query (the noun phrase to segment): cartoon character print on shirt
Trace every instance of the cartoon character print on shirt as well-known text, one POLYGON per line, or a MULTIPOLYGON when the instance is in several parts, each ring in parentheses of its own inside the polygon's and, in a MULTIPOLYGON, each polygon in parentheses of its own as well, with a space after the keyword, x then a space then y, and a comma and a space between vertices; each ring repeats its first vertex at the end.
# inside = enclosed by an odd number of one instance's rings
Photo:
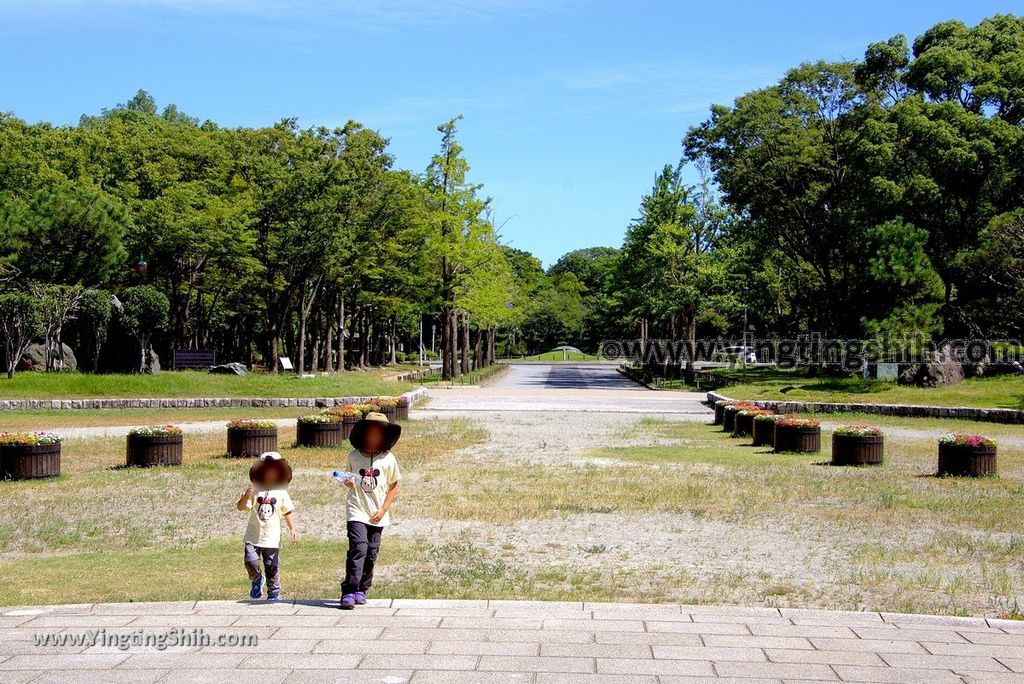
POLYGON ((261 496, 256 499, 258 506, 257 511, 257 515, 260 521, 265 522, 272 518, 274 514, 277 501, 276 497, 265 497, 261 496))
POLYGON ((361 477, 360 486, 364 492, 373 492, 377 487, 377 478, 381 475, 381 471, 377 468, 370 467, 372 468, 361 468, 358 472, 361 477))

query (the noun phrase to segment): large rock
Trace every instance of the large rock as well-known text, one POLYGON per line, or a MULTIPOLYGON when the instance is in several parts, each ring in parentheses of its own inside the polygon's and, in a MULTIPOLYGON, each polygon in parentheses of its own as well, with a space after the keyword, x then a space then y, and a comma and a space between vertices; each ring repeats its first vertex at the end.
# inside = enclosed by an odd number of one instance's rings
MULTIPOLYGON (((20 371, 46 371, 46 358, 44 345, 33 343, 26 350, 17 364, 16 369, 20 371)), ((72 349, 66 344, 62 344, 62 359, 63 363, 61 367, 64 370, 76 370, 78 366, 77 361, 72 349)))
POLYGON ((962 363, 948 347, 942 349, 931 359, 924 362, 910 365, 901 373, 898 379, 899 384, 906 385, 914 385, 922 387, 931 387, 955 384, 963 381, 965 377, 962 363))
POLYGON ((240 376, 247 375, 249 372, 245 365, 239 362, 231 362, 231 363, 215 365, 209 368, 209 373, 214 374, 228 374, 240 376))

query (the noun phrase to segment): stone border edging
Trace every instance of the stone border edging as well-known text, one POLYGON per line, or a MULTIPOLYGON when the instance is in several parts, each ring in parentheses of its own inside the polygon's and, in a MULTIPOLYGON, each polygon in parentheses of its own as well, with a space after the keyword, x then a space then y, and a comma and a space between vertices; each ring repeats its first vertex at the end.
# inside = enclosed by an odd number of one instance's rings
MULTIPOLYGON (((1024 424, 1024 411, 1013 409, 932 406, 924 405, 838 403, 814 402, 799 402, 768 400, 749 400, 749 403, 762 408, 768 408, 780 413, 865 413, 879 415, 905 417, 921 417, 959 419, 1009 424, 1024 424)), ((716 400, 733 400, 714 391, 708 391, 706 402, 713 405, 716 400)))
MULTIPOLYGON (((297 398, 293 397, 275 398, 243 397, 215 398, 143 398, 121 399, 107 398, 85 399, 49 399, 45 400, 25 399, 0 400, 0 411, 43 409, 76 410, 85 409, 119 409, 134 408, 149 409, 172 408, 233 408, 278 407, 285 408, 298 407, 325 408, 350 403, 362 403, 374 397, 348 396, 350 397, 315 397, 297 398)), ((426 396, 427 388, 419 387, 401 395, 412 404, 426 396)))

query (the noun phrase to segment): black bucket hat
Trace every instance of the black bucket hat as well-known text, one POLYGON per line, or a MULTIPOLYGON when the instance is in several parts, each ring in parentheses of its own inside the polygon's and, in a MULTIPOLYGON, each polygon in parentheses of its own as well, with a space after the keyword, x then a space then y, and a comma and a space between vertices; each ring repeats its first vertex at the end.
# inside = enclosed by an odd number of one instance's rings
POLYGON ((365 442, 365 434, 368 427, 373 424, 377 424, 384 430, 384 440, 380 447, 380 453, 388 452, 399 440, 401 433, 401 425, 390 422, 383 413, 375 412, 369 412, 352 427, 349 439, 352 446, 361 451, 365 442))

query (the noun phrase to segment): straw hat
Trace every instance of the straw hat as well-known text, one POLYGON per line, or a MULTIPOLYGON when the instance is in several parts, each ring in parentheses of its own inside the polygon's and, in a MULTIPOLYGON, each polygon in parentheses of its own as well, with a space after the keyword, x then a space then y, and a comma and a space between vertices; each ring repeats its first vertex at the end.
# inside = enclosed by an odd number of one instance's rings
POLYGON ((292 469, 286 459, 279 453, 275 451, 263 453, 250 468, 249 477, 251 482, 267 489, 286 487, 292 481, 292 469))
POLYGON ((371 424, 378 424, 383 430, 384 438, 380 448, 381 453, 389 451, 399 440, 401 433, 401 424, 391 423, 383 413, 375 412, 369 412, 353 426, 349 437, 351 445, 361 451, 364 444, 366 431, 371 424))

